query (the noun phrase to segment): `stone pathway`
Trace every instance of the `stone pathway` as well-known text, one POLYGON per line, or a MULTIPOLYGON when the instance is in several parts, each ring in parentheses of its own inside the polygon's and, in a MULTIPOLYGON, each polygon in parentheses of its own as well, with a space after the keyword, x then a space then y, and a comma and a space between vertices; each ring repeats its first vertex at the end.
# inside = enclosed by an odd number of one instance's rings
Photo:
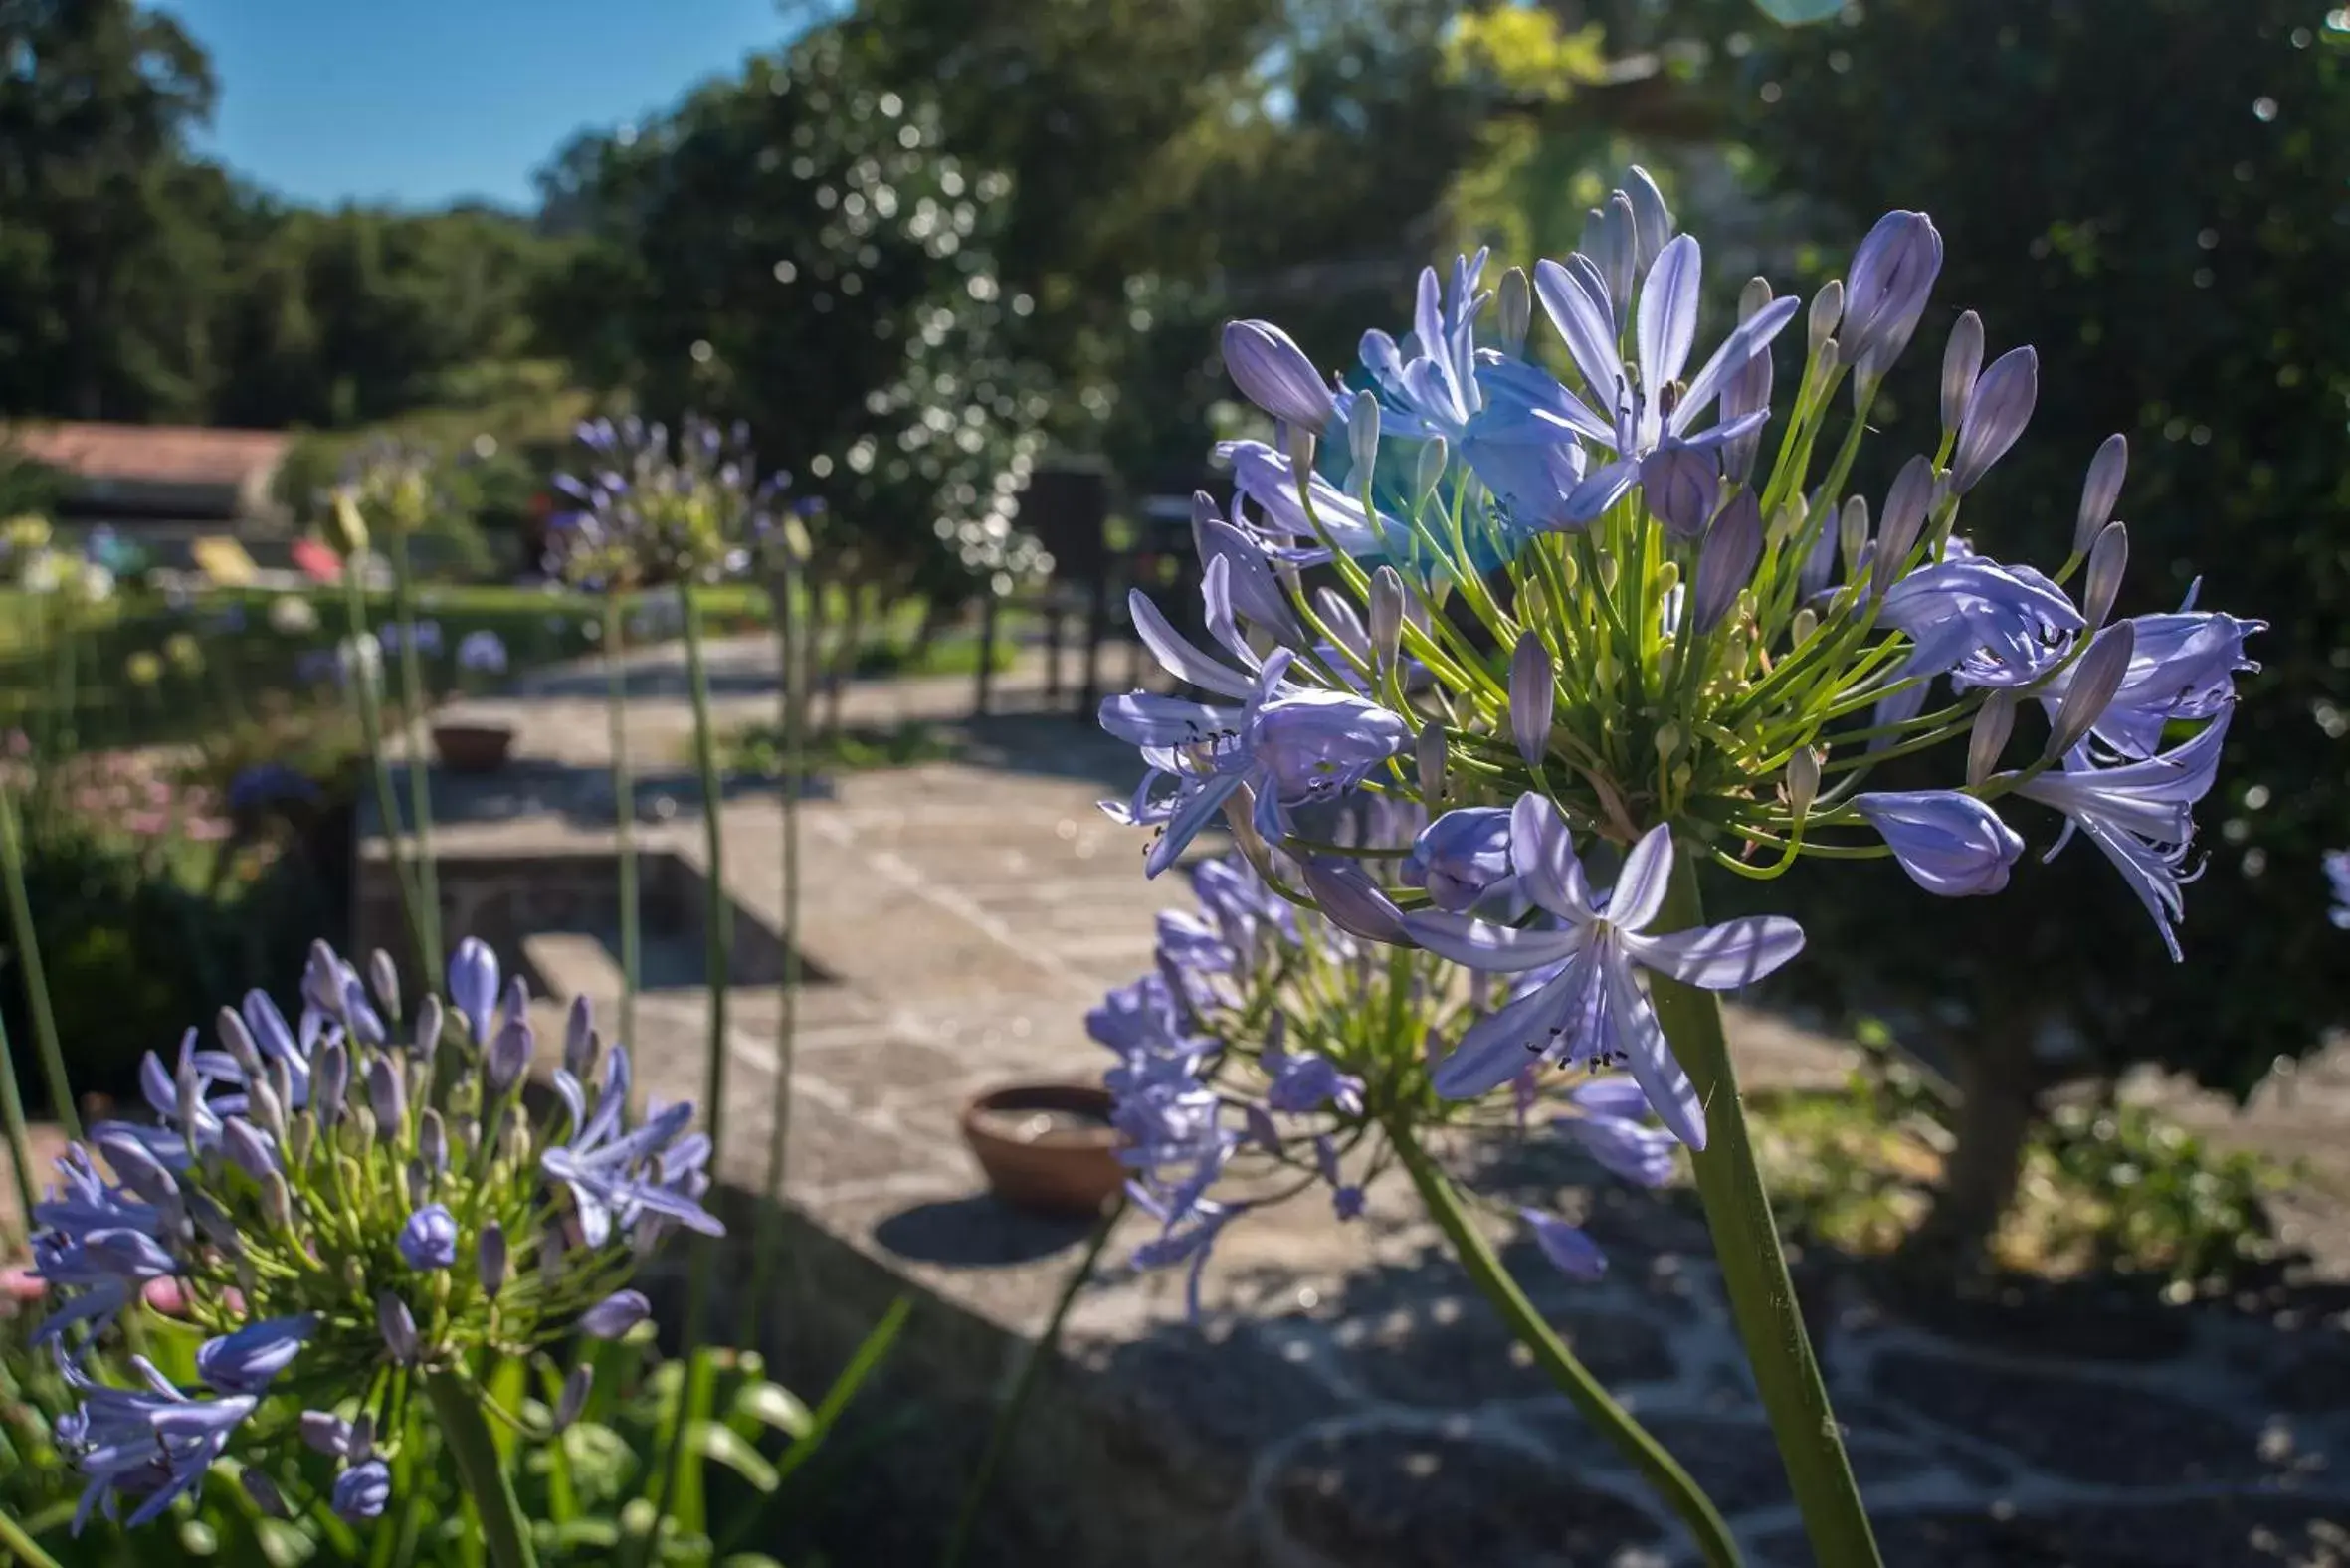
MULTIPOLYGON (((773 1299, 744 1305, 774 1331, 778 1360, 809 1393, 895 1296, 911 1291, 920 1310, 878 1396, 919 1402, 923 1424, 842 1483, 854 1531, 837 1555, 863 1564, 926 1563, 974 1457, 1000 1378, 1045 1319, 1082 1238, 1071 1228, 1018 1217, 987 1200, 955 1130, 966 1097, 1011 1078, 1096 1078, 1081 1010, 1148 962, 1153 912, 1186 899, 1180 882, 1140 878, 1140 844, 1089 804, 1130 763, 1081 724, 1029 716, 980 724, 960 761, 844 777, 806 808, 803 933, 815 977, 802 991, 789 1150, 791 1271, 773 1299)), ((1180 1280, 1112 1272, 1078 1300, 1065 1361, 1053 1369, 1008 1464, 987 1561, 1337 1568, 1675 1563, 1693 1560, 1681 1535, 1522 1359, 1447 1258, 1406 1184, 1375 1183, 1364 1220, 1342 1227, 1313 1196, 1234 1226, 1209 1273, 1201 1323, 1184 1321, 1180 1280)), ((2181 1568, 2350 1563, 2350 1291, 2321 1289, 2166 1310, 2050 1300, 1897 1306, 1860 1269, 1806 1259, 1800 1284, 1890 1563, 2181 1568)), ((1761 1566, 1809 1561, 1686 1196, 1626 1193, 1556 1146, 1446 1150, 1495 1206, 1494 1234, 1546 1316, 1709 1486, 1761 1566), (1586 1211, 1615 1263, 1602 1284, 1568 1285, 1534 1260, 1504 1215, 1519 1200, 1586 1211)), ((601 677, 559 671, 488 708, 522 729, 515 777, 452 795, 438 840, 446 871, 555 995, 614 999, 619 976, 603 944, 561 909, 610 849, 601 677)), ((764 1178, 776 1072, 776 991, 745 980, 729 997, 725 1179, 754 1191, 764 1178)), ((747 923, 780 927, 780 815, 771 792, 743 790, 722 802, 727 886, 747 923)), ((698 1094, 708 1000, 687 978, 640 998, 637 1043, 649 1093, 698 1094)), ((1750 1082, 1840 1082, 1848 1061, 1840 1046, 1741 1010, 1733 1040, 1750 1082)), ((657 780, 682 809, 646 827, 649 889, 686 920, 704 860, 690 784, 657 780)), ((632 749, 676 759, 686 728, 673 650, 641 655, 632 749)), ((968 679, 857 687, 853 721, 961 714, 968 679)), ((771 712, 758 648, 725 646, 713 663, 728 717, 771 712)))

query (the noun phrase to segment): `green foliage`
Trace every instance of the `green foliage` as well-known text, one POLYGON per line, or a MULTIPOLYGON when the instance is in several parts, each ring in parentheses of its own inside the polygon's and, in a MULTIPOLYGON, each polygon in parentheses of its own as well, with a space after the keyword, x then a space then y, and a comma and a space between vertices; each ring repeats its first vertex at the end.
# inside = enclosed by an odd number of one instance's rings
MULTIPOLYGON (((2267 1202, 2285 1186, 2286 1171, 2254 1154, 2222 1151, 2153 1110, 2101 1097, 2068 1100, 2052 1113, 2026 1146, 2018 1198, 1992 1241, 1991 1256, 2006 1268, 2054 1276, 2106 1270, 2159 1277, 2190 1286, 2225 1285, 2244 1279, 2272 1263, 2277 1249, 2267 1202)), ((1774 1201, 1790 1234, 1864 1255, 1891 1252, 1918 1225, 1955 1141, 1953 1092, 1902 1054, 1872 1022, 1858 1032, 1867 1055, 1843 1092, 1758 1095, 1757 1137, 1774 1201)))
MULTIPOLYGON (((2206 601, 2274 623, 2250 646, 2265 671, 2242 683, 2219 793, 2206 805, 2208 872, 2188 891, 2187 962, 2173 966, 2090 846, 2074 844, 2050 868, 2027 863, 2001 897, 1950 902, 1920 894, 1888 867, 1794 875, 1765 893, 1839 959, 1789 972, 1836 1004, 1939 1016, 1954 1050, 1980 1029, 1979 998, 2014 997, 2051 1080, 2152 1060, 2240 1095, 2350 1013, 2350 982, 2317 857, 2350 836, 2350 560, 2340 541, 2350 494, 2350 313, 2328 307, 2350 263, 2339 150, 2350 138, 2350 35, 2287 0, 1922 0, 1855 9, 1846 22, 1800 32, 1759 31, 1705 80, 1776 188, 1844 215, 1813 226, 1830 269, 1874 214, 1893 205, 1930 211, 1948 245, 1934 303, 1894 383, 1889 455, 1932 445, 1933 381, 1942 334, 1961 307, 1980 310, 1995 352, 2028 341, 2041 351, 2039 410, 2023 441, 1987 482, 1967 523, 1994 556, 2041 554, 2068 539, 2082 473, 2098 441, 2116 429, 2130 438, 2128 602, 2174 603, 2200 574, 2206 601)), ((1741 3, 1712 9, 1725 31, 1751 22, 1741 3)))
MULTIPOLYGON (((805 777, 824 777, 840 773, 898 767, 952 758, 960 750, 956 740, 937 726, 914 720, 886 727, 850 727, 813 734, 802 759, 805 777)), ((729 773, 743 773, 762 778, 781 778, 789 771, 778 725, 758 724, 740 728, 722 740, 722 764, 729 773)))

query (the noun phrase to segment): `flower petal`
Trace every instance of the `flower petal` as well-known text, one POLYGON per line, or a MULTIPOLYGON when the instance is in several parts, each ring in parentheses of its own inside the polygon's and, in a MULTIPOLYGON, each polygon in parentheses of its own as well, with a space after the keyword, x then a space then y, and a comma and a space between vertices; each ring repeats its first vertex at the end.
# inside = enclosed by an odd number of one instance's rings
POLYGON ((1553 985, 1536 989, 1478 1021, 1465 1033, 1457 1049, 1436 1066, 1431 1079, 1437 1094, 1446 1099, 1474 1099, 1510 1080, 1527 1068, 1538 1063, 1555 1029, 1560 1011, 1572 998, 1566 989, 1553 985))
POLYGON ((1573 849, 1571 834, 1554 804, 1539 794, 1528 791, 1512 808, 1510 819, 1510 864, 1521 890, 1545 911, 1579 925, 1594 918, 1591 895, 1573 849))
POLYGON ((1715 925, 1665 935, 1619 933, 1624 948, 1641 965, 1701 989, 1718 991, 1738 989, 1779 969, 1801 952, 1806 938, 1797 922, 1781 915, 1741 917, 1715 925))
POLYGON ((1665 245, 1644 282, 1638 305, 1636 333, 1644 399, 1655 399, 1667 382, 1679 380, 1695 338, 1701 259, 1697 240, 1684 233, 1665 245))
POLYGON ((1467 916, 1432 910, 1407 911, 1402 918, 1403 930, 1422 947, 1479 972, 1516 973, 1563 961, 1579 949, 1586 937, 1581 927, 1564 930, 1520 929, 1467 916))
POLYGON ((1670 1131, 1692 1150, 1703 1150, 1706 1142, 1704 1106, 1673 1053, 1650 1001, 1638 983, 1630 963, 1620 958, 1606 965, 1605 975, 1616 1034, 1613 1044, 1625 1056, 1628 1068, 1647 1095, 1652 1108, 1670 1131))
MULTIPOLYGON (((1254 681, 1200 651, 1172 627, 1146 595, 1136 588, 1129 594, 1129 611, 1137 635, 1168 672, 1196 686, 1236 698, 1245 698, 1254 687, 1254 681)), ((1221 559, 1208 563, 1211 573, 1225 566, 1221 559)))
POLYGON ((1608 922, 1622 932, 1641 932, 1660 915, 1668 892, 1673 861, 1669 827, 1661 824, 1644 835, 1628 854, 1603 911, 1608 922))

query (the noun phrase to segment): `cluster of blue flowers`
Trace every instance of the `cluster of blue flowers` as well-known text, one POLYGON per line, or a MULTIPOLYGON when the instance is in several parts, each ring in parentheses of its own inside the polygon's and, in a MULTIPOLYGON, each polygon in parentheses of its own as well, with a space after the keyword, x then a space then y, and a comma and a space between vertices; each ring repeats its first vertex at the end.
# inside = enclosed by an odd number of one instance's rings
MULTIPOLYGON (((1435 950, 1379 949, 1325 914, 1300 910, 1244 857, 1203 860, 1190 873, 1199 907, 1160 915, 1155 970, 1110 994, 1086 1017, 1089 1034, 1117 1058, 1105 1076, 1133 1202, 1157 1224, 1158 1234, 1135 1250, 1136 1268, 1186 1268, 1190 1310, 1199 1313, 1201 1274, 1217 1239, 1234 1219, 1315 1185, 1327 1189, 1339 1220, 1362 1214, 1367 1181, 1396 1158, 1386 1131, 1397 1117, 1414 1130, 1447 1118, 1448 1107, 1432 1090, 1430 1045, 1464 1019, 1508 1015, 1511 990, 1492 981, 1454 986, 1435 950)), ((1570 1092, 1555 1125, 1617 1177, 1658 1186, 1673 1174, 1672 1135, 1649 1125, 1643 1089, 1625 1078, 1589 1077, 1570 1092)), ((1359 835, 1367 852, 1399 868, 1400 882, 1461 889, 1460 906, 1502 912, 1518 895, 1466 850, 1396 813, 1371 812, 1359 835)), ((1571 1276, 1595 1277, 1606 1262, 1588 1238, 1555 1214, 1522 1212, 1544 1254, 1571 1276)), ((1357 907, 1393 909, 1385 888, 1358 867, 1343 882, 1357 907)), ((1520 1058, 1512 1068, 1519 1129, 1540 1099, 1540 1086, 1520 1058)), ((1302 870, 1287 854, 1269 855, 1275 877, 1302 870)), ((1513 988, 1524 996, 1554 977, 1540 974, 1513 988)))
MULTIPOLYGON (((1356 366, 1327 382, 1280 328, 1256 320, 1227 327, 1224 358, 1237 386, 1274 421, 1273 441, 1227 444, 1236 497, 1227 513, 1203 493, 1194 510, 1210 655, 1134 596, 1136 628, 1168 673, 1205 699, 1140 691, 1104 702, 1102 727, 1141 749, 1143 783, 1111 816, 1157 829, 1146 870, 1161 874, 1220 816, 1278 895, 1367 940, 1421 950, 1513 985, 1506 1003, 1464 1022, 1433 1071, 1438 1094, 1470 1100, 1517 1078, 1530 1063, 1625 1066, 1672 1136, 1703 1149, 1706 1111, 1660 1027, 1645 975, 1721 991, 1764 977, 1800 952, 1802 931, 1778 916, 1690 926, 1680 881, 1702 863, 1765 881, 1806 855, 1894 858, 1921 889, 1947 897, 1999 892, 2025 846, 2001 808, 2028 801, 2062 819, 2051 856, 2079 834, 2110 859, 2176 958, 2197 803, 2212 786, 2253 621, 2198 608, 2115 620, 2128 536, 2114 515, 2127 459, 2118 435, 2090 463, 2068 558, 2055 576, 1976 552, 1956 527, 1962 502, 2021 436, 2037 398, 2037 356, 2019 346, 1986 365, 1984 324, 1960 314, 1943 355, 1938 449, 1910 458, 1878 504, 1845 487, 1884 376, 1919 326, 1942 262, 1942 239, 1922 213, 1889 213, 1809 305, 1750 281, 1732 326, 1695 370, 1702 252, 1638 170, 1589 221, 1580 251, 1483 289, 1485 254, 1423 274, 1409 333, 1365 332, 1356 366), (1376 885, 1362 859, 1300 829, 1333 803, 1364 796, 1428 814, 1397 886, 1376 885), (1862 789, 1877 764, 1949 743, 1966 754, 1963 783, 1931 791, 1862 789), (1801 318, 1806 352, 1767 469, 1758 463, 1774 421, 1775 343, 1801 318), (2037 704, 2046 733, 2014 747, 2020 712, 2037 704), (1822 439, 1850 385, 1845 437, 1822 439), (1622 866, 1604 896, 1591 883, 1602 862, 1622 866), (1557 339, 1536 342, 1537 306, 1557 339)), ((1169 1044, 1159 1071, 1199 1059, 1169 1044)))
POLYGON ((691 1105, 656 1106, 632 1125, 628 1051, 602 1045, 583 1001, 567 1020, 553 1113, 532 1124, 521 1095, 537 1046, 520 981, 502 987, 495 955, 471 937, 449 959, 449 1001, 430 994, 405 1015, 393 965, 379 952, 363 977, 323 943, 312 949, 295 1022, 258 990, 220 1015, 213 1049, 189 1030, 173 1063, 150 1054, 139 1076, 152 1120, 103 1122, 60 1161, 61 1184, 34 1210, 36 1267, 55 1303, 41 1328, 85 1402, 56 1432, 61 1449, 87 1478, 75 1528, 99 1507, 136 1525, 157 1518, 233 1450, 248 1492, 272 1513, 302 1497, 300 1450, 331 1460, 321 1501, 354 1522, 381 1514, 392 1491, 388 1466, 420 1378, 470 1374, 479 1353, 521 1354, 576 1332, 615 1338, 647 1317, 647 1298, 625 1285, 636 1260, 673 1227, 719 1234, 705 1209, 709 1140, 691 1131, 691 1105), (116 1320, 142 1300, 161 1303, 208 1335, 194 1358, 200 1389, 182 1389, 134 1354, 135 1386, 116 1387, 101 1377, 116 1320))
POLYGON ((659 421, 597 419, 580 424, 576 435, 589 461, 584 475, 558 474, 554 482, 574 505, 551 520, 547 563, 551 572, 576 585, 627 590, 735 575, 749 563, 751 545, 776 526, 785 509, 776 504, 789 479, 780 473, 761 478, 743 425, 726 428, 689 414, 675 435, 659 421))

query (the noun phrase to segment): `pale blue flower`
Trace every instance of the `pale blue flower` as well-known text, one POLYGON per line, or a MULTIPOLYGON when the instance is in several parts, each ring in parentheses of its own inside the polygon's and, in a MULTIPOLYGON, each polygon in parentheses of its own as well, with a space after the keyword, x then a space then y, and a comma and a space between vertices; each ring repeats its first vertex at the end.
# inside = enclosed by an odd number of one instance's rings
POLYGON ((1594 1282, 1604 1276, 1608 1266, 1605 1254, 1583 1231, 1555 1215, 1529 1208, 1520 1209, 1520 1217, 1529 1227, 1538 1250, 1552 1266, 1569 1278, 1584 1282, 1594 1282))
POLYGON ((456 1218, 446 1206, 435 1203, 416 1210, 402 1226, 396 1242, 399 1252, 410 1268, 423 1272, 435 1272, 451 1268, 456 1260, 460 1229, 456 1218))
POLYGON ((1879 626, 1903 633, 1915 645, 1899 671, 1904 678, 1949 673, 1958 685, 2013 688, 2037 680, 2062 659, 2086 623, 2063 591, 2032 567, 2003 565, 1981 556, 1970 555, 1921 567, 1891 586, 1883 596, 1877 616, 1879 626))
MULTIPOLYGON (((2234 699, 2234 675, 2258 671, 2258 665, 2245 656, 2245 637, 2267 629, 2266 623, 2216 612, 2194 612, 2192 588, 2180 612, 2132 617, 2133 648, 2120 686, 2090 732, 2098 742, 2123 757, 2142 760, 2159 750, 2167 723, 2212 719, 2227 709, 2234 699)), ((2057 672, 2037 694, 2053 716, 2070 686, 2075 666, 2057 672)))
POLYGON ((223 1394, 259 1396, 298 1355, 318 1325, 314 1315, 305 1313, 254 1322, 231 1333, 208 1340, 197 1352, 195 1368, 205 1383, 223 1394))
POLYGON ((1510 858, 1510 812, 1500 808, 1461 808, 1444 813, 1420 833, 1400 870, 1400 880, 1405 885, 1424 887, 1435 908, 1462 914, 1488 900, 1507 900, 1516 894, 1517 884, 1510 858))
POLYGON ((624 1289, 610 1294, 583 1313, 578 1324, 581 1331, 595 1338, 608 1340, 619 1339, 651 1315, 650 1301, 643 1293, 632 1289, 624 1289))
POLYGON ((570 1192, 584 1241, 593 1248, 631 1231, 643 1215, 674 1222, 704 1235, 723 1236, 725 1227, 696 1201, 707 1185, 708 1138, 700 1134, 687 1135, 693 1108, 689 1101, 651 1110, 647 1120, 632 1130, 625 1127, 631 1073, 628 1049, 617 1045, 611 1050, 605 1082, 592 1112, 586 1106, 584 1087, 566 1072, 558 1069, 552 1083, 569 1110, 574 1131, 570 1141, 544 1150, 539 1169, 570 1192))
POLYGON ((342 1470, 335 1478, 330 1489, 329 1503, 335 1515, 350 1523, 364 1523, 380 1517, 386 1509, 391 1495, 391 1476, 387 1464, 379 1459, 370 1459, 342 1470))
POLYGON ((255 1410, 257 1399, 245 1394, 198 1402, 176 1388, 142 1356, 130 1356, 130 1363, 147 1390, 121 1389, 98 1383, 60 1350, 58 1358, 61 1374, 82 1400, 79 1409, 58 1423, 59 1450, 88 1480, 75 1513, 72 1529, 77 1536, 101 1504, 108 1518, 117 1518, 120 1499, 139 1499, 125 1524, 133 1529, 158 1517, 178 1498, 197 1487, 213 1464, 225 1454, 231 1435, 255 1410))
POLYGON ((1996 893, 2007 885, 2010 869, 2023 852, 2023 839, 2003 823, 1988 803, 1955 790, 1862 793, 1851 803, 1882 836, 1904 872, 1923 889, 1941 896, 1966 896, 1996 893))
POLYGON ((2330 922, 2338 929, 2350 929, 2350 851, 2334 850, 2325 853, 2322 859, 2323 869, 2328 879, 2333 900, 2329 913, 2330 922))

